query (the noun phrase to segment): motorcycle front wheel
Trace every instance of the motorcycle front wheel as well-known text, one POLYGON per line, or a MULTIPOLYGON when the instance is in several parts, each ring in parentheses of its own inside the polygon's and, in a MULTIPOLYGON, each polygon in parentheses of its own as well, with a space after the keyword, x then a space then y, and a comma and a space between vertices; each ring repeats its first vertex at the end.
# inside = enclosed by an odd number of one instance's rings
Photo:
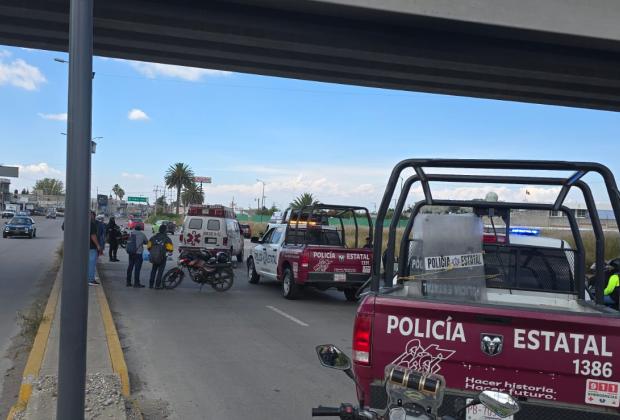
POLYGON ((173 289, 177 287, 182 281, 184 277, 185 273, 179 267, 174 267, 166 272, 163 277, 163 287, 166 289, 173 289))
POLYGON ((213 274, 213 279, 211 283, 212 288, 218 292, 222 292, 227 290, 231 288, 233 284, 234 273, 232 268, 227 268, 219 270, 213 274))

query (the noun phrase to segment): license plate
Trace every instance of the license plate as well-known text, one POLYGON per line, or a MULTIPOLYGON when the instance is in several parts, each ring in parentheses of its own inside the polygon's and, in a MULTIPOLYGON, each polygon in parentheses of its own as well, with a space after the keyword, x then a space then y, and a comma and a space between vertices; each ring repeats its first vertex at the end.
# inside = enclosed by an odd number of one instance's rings
POLYGON ((346 273, 334 273, 334 281, 339 282, 345 282, 346 280, 346 273))
POLYGON ((206 243, 211 244, 216 244, 217 242, 217 238, 209 237, 207 238, 205 238, 206 243))
MULTIPOLYGON (((502 420, 502 418, 498 416, 482 404, 479 404, 468 407, 466 411, 466 420, 502 420)), ((513 420, 513 416, 503 418, 503 420, 513 420)), ((473 400, 470 398, 466 400, 468 405, 473 400)))

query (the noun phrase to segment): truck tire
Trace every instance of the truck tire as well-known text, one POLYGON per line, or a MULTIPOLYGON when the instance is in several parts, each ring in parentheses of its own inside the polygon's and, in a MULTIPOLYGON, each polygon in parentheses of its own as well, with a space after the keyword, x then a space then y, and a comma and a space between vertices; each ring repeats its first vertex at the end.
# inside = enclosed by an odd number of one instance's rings
POLYGON ((358 297, 356 296, 358 289, 344 289, 344 294, 347 300, 348 301, 352 302, 356 302, 358 301, 358 297))
POLYGON ((247 261, 248 277, 248 282, 252 284, 258 284, 260 277, 258 273, 256 272, 254 262, 252 257, 249 257, 247 261))
POLYGON ((301 293, 301 286, 296 283, 294 277, 293 273, 289 266, 284 269, 282 277, 282 292, 283 296, 287 299, 292 300, 298 299, 301 293))

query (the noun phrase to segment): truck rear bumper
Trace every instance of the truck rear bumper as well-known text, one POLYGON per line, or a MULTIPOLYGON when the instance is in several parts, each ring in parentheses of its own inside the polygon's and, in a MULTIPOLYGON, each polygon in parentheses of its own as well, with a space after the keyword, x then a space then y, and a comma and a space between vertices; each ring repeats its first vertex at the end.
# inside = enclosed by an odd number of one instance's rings
POLYGON ((318 272, 311 272, 303 284, 315 287, 322 290, 330 288, 344 289, 357 288, 367 281, 371 274, 357 273, 340 273, 318 272), (338 278, 338 275, 344 275, 344 278, 338 278))

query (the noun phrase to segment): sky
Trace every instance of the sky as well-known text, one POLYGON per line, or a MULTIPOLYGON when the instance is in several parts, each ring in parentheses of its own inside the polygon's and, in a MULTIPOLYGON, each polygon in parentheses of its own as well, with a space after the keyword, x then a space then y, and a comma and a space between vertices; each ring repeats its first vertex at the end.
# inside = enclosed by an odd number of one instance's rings
MULTIPOLYGON (((214 183, 205 186, 206 202, 229 205, 233 199, 238 207, 256 207, 265 182, 265 204, 285 208, 296 196, 308 191, 324 203, 363 205, 372 210, 380 203, 390 173, 395 164, 405 158, 498 158, 596 161, 608 165, 614 173, 620 174, 620 113, 360 87, 94 57, 92 137, 100 137, 92 168, 92 194, 109 192, 117 182, 130 196, 145 196, 154 201, 156 186, 161 192, 165 170, 176 161, 188 164, 198 176, 211 176, 214 183)), ((69 59, 64 53, 0 46, 0 164, 20 166, 20 177, 12 180, 11 189, 32 188, 36 180, 46 176, 64 180, 66 165, 66 127, 68 66, 53 59, 69 59)), ((557 189, 526 187, 432 185, 439 198, 478 198, 492 190, 498 192, 500 200, 552 200, 557 189)), ((591 177, 598 201, 603 201, 601 180, 591 177)), ((416 189, 410 201, 420 199, 420 189, 416 189)), ((570 202, 579 205, 579 196, 570 196, 570 202)))

